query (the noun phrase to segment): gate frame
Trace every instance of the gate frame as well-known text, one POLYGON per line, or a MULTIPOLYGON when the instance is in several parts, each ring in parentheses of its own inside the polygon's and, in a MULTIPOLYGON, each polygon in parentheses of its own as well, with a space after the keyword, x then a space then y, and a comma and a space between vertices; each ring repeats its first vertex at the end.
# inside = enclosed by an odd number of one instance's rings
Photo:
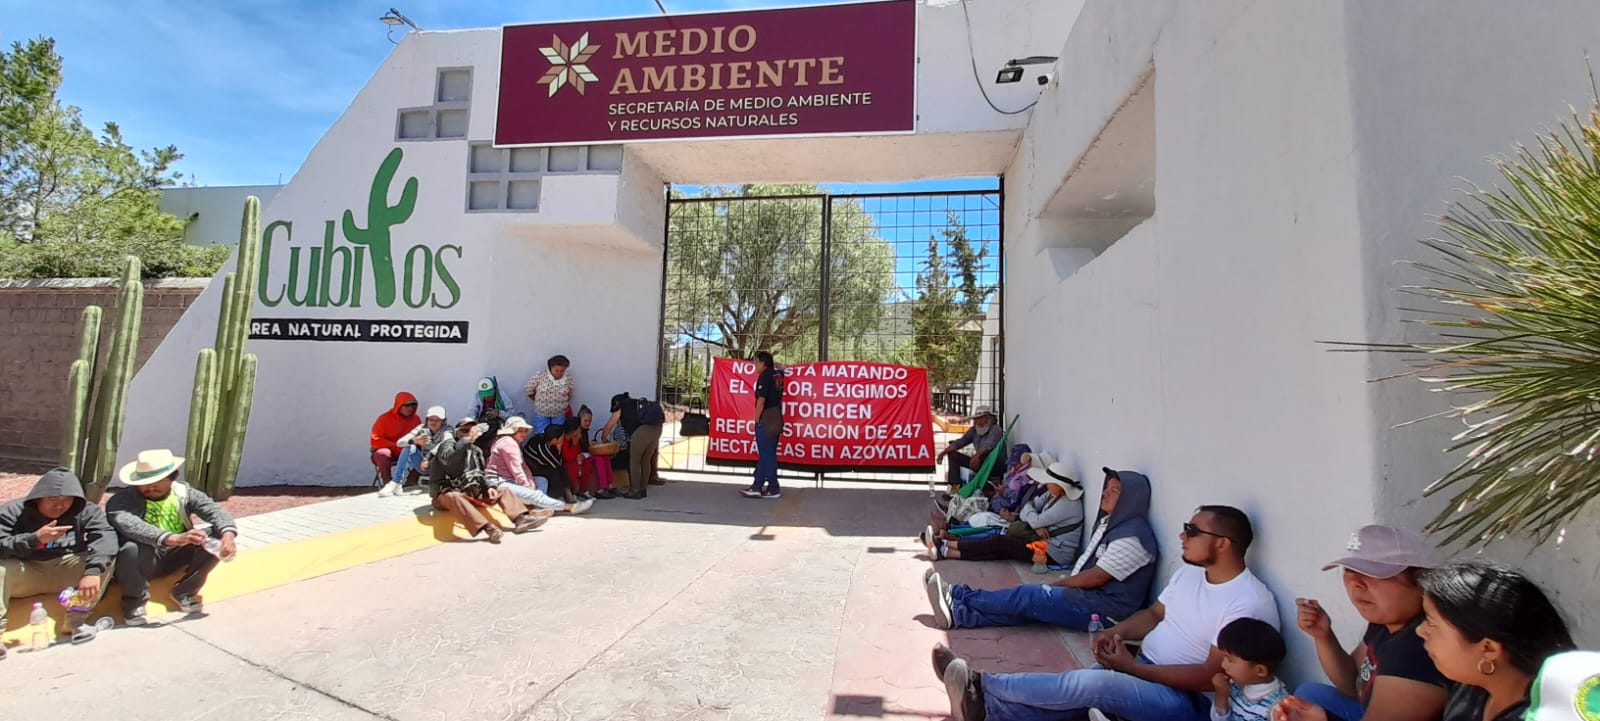
MULTIPOLYGON (((713 196, 686 198, 671 198, 672 183, 664 184, 663 235, 655 362, 655 398, 662 399, 664 388, 664 373, 667 367, 667 348, 664 335, 667 307, 672 214, 675 205, 723 202, 787 200, 819 200, 821 205, 820 292, 824 299, 819 308, 818 362, 828 361, 831 303, 825 301, 831 294, 831 281, 832 217, 833 200, 838 199, 864 199, 918 197, 995 196, 998 223, 996 245, 997 301, 1000 305, 998 344, 995 361, 995 385, 997 397, 1003 408, 1006 395, 1006 334, 1005 175, 998 175, 995 190, 907 191, 869 193, 815 193, 762 196, 713 196)), ((822 487, 830 473, 822 471, 804 472, 779 468, 780 478, 798 481, 811 480, 814 487, 822 487)), ((662 469, 663 473, 686 473, 723 476, 745 476, 749 470, 736 467, 696 469, 662 469)), ((834 478, 840 481, 912 485, 909 481, 834 478)))

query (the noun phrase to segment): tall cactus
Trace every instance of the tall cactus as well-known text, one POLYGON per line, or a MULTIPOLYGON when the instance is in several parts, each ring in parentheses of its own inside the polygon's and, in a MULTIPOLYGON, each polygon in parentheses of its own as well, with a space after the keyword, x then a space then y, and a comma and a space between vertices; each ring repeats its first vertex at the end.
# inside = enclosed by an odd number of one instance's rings
POLYGON ((89 434, 92 415, 90 403, 95 373, 101 323, 103 312, 100 307, 91 305, 84 308, 80 319, 79 330, 80 340, 78 358, 70 367, 68 377, 68 405, 62 430, 61 451, 61 465, 72 470, 74 474, 82 477, 85 446, 85 440, 89 434))
POLYGON ((257 276, 260 253, 260 201, 252 195, 245 202, 235 270, 224 276, 223 296, 214 348, 201 349, 197 362, 194 385, 192 389, 186 452, 189 481, 214 498, 225 499, 231 496, 236 480, 254 387, 257 359, 244 351, 254 298, 254 280, 257 276))
MULTIPOLYGON (((79 434, 83 443, 79 475, 83 483, 86 496, 91 502, 96 502, 109 481, 116 458, 123 423, 126 389, 136 362, 143 306, 143 286, 140 280, 141 265, 138 257, 128 256, 115 316, 115 322, 105 363, 97 375, 93 413, 86 431, 79 434)), ((90 345, 85 338, 80 338, 80 353, 90 345)), ((85 327, 89 324, 90 313, 86 311, 84 318, 85 327)), ((73 397, 78 397, 74 388, 73 397)))

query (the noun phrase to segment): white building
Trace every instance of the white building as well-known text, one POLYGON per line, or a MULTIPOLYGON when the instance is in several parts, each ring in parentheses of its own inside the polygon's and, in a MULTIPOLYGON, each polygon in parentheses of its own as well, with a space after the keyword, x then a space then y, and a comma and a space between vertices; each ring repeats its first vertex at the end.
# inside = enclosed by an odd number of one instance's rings
POLYGON ((258 197, 264 205, 269 204, 283 186, 279 185, 250 185, 246 186, 201 186, 164 188, 158 205, 161 210, 187 221, 183 237, 187 244, 201 246, 214 244, 236 245, 239 239, 240 213, 248 196, 258 197))
MULTIPOLYGON (((1285 620, 1297 595, 1325 598, 1347 641, 1357 628, 1335 574, 1317 572, 1358 525, 1374 521, 1421 526, 1441 505, 1419 491, 1451 465, 1440 450, 1453 430, 1446 422, 1394 431, 1393 425, 1437 411, 1442 401, 1409 382, 1368 383, 1395 370, 1392 358, 1333 352, 1320 341, 1399 341, 1408 331, 1399 321, 1401 268, 1462 180, 1493 181, 1486 156, 1507 150, 1591 99, 1583 56, 1600 41, 1600 5, 1582 0, 1283 3, 1090 0, 983 0, 970 6, 930 0, 916 7, 915 134, 493 148, 502 31, 425 32, 407 36, 265 211, 270 247, 256 318, 394 321, 400 335, 425 322, 446 335, 468 326, 465 344, 252 340, 261 370, 241 482, 363 484, 372 476, 361 438, 397 389, 461 413, 480 374, 517 385, 555 351, 572 356, 585 404, 602 407, 609 392, 653 389, 662 275, 663 183, 875 181, 996 174, 1005 176, 1005 411, 1025 417, 1019 437, 1068 461, 1095 490, 1101 465, 1144 471, 1154 480, 1153 522, 1165 544, 1164 568, 1175 567, 1178 526, 1203 502, 1239 505, 1258 523, 1251 564, 1277 591, 1285 620), (343 222, 347 209, 361 238, 415 177, 415 209, 392 229, 396 297, 383 303, 343 222), (987 84, 1007 58, 1057 55, 1052 83, 987 84), (404 157, 368 208, 375 172, 398 148, 404 157)), ((138 376, 129 397, 125 455, 147 446, 181 447, 195 351, 212 342, 220 283, 213 283, 138 376)), ((1593 517, 1527 558, 1515 541, 1493 550, 1541 577, 1581 626, 1600 618, 1600 600, 1581 590, 1596 574, 1600 529, 1593 517)), ((1301 636, 1290 631, 1294 677, 1316 664, 1301 636)))

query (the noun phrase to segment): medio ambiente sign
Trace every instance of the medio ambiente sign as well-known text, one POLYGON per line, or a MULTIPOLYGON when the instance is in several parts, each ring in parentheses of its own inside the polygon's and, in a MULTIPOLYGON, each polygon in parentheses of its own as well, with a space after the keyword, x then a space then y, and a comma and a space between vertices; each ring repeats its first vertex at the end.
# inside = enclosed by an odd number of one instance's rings
POLYGON ((912 0, 895 0, 830 6, 504 27, 502 34, 501 73, 495 143, 500 146, 604 143, 693 138, 912 132, 915 128, 916 3, 912 0))

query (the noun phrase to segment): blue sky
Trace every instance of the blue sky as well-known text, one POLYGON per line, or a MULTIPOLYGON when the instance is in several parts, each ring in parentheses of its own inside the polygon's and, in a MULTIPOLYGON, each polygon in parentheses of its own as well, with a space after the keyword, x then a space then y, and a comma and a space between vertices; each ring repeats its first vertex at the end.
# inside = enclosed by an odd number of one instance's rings
MULTIPOLYGON (((62 101, 79 106, 92 128, 116 120, 129 143, 142 149, 174 143, 185 156, 178 169, 199 185, 273 184, 287 180, 392 49, 380 17, 393 5, 425 29, 449 29, 658 13, 653 0, 471 0, 379 0, 373 3, 344 0, 157 0, 135 3, 107 0, 10 0, 0 4, 0 41, 6 44, 42 35, 55 38, 66 65, 62 101)), ((662 0, 670 12, 685 12, 828 3, 834 0, 662 0)), ((871 188, 972 188, 973 182, 958 180, 871 188)))

